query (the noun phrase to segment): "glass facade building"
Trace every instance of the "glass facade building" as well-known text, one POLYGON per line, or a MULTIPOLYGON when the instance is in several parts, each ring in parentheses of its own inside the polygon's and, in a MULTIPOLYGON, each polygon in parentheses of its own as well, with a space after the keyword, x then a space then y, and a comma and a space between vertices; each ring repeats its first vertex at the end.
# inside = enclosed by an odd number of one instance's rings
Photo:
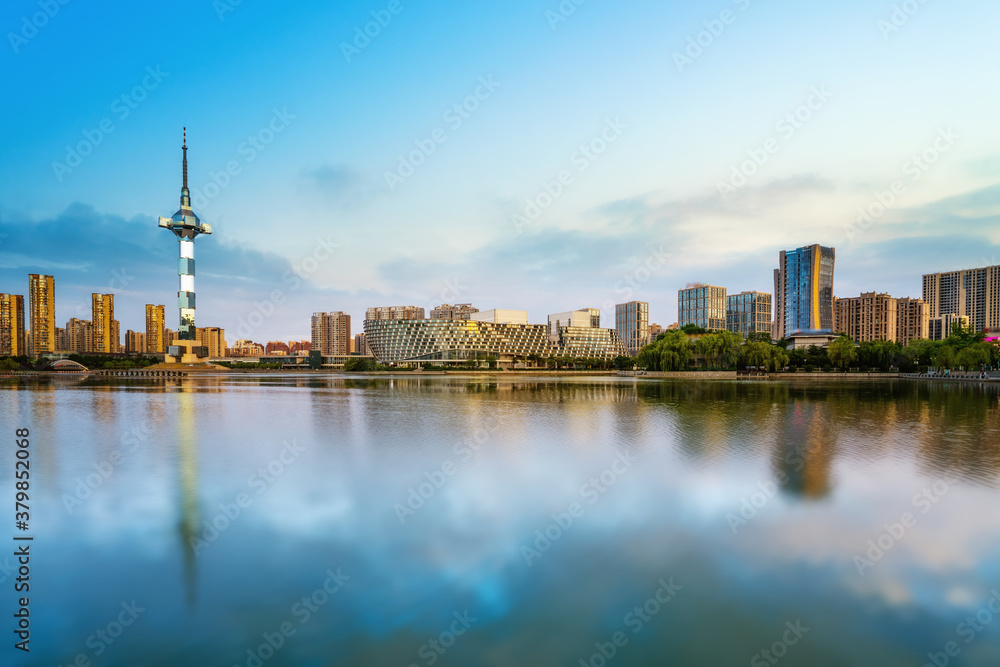
POLYGON ((727 326, 727 291, 725 287, 705 285, 698 285, 678 291, 678 325, 682 327, 688 324, 693 324, 702 328, 715 331, 725 330, 727 326))
POLYGON ((799 334, 822 333, 832 333, 834 326, 833 299, 833 287, 835 260, 835 249, 817 245, 812 245, 795 250, 779 252, 779 268, 774 271, 775 289, 775 324, 772 336, 777 339, 799 334))
POLYGON ((745 339, 752 333, 766 333, 770 335, 772 328, 772 295, 768 293, 751 291, 727 296, 726 319, 726 327, 729 331, 740 335, 745 339))
POLYGON ((649 330, 649 303, 633 301, 623 304, 617 304, 615 312, 615 328, 626 349, 629 356, 636 356, 642 347, 650 343, 649 330))
POLYGON ((548 325, 520 324, 500 324, 470 320, 438 320, 365 320, 364 325, 366 342, 369 350, 379 362, 386 364, 411 364, 424 362, 436 364, 460 363, 467 360, 495 356, 502 367, 535 355, 544 358, 550 356, 568 356, 605 359, 609 360, 626 353, 618 334, 611 330, 582 327, 562 327, 558 342, 550 341, 548 325))

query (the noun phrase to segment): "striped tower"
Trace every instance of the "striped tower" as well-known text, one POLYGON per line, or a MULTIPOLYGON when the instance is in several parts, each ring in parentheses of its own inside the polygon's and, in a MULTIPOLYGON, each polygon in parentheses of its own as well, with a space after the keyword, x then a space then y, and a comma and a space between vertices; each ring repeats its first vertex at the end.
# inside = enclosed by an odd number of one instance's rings
POLYGON ((159 217, 159 226, 171 230, 179 240, 179 261, 178 265, 179 283, 178 299, 179 315, 179 326, 176 341, 168 342, 172 350, 168 349, 167 357, 182 357, 184 363, 195 361, 201 356, 199 348, 194 345, 196 338, 195 314, 196 304, 194 281, 195 274, 194 241, 199 234, 212 234, 211 225, 202 223, 191 207, 190 194, 188 187, 186 128, 184 128, 183 153, 183 181, 180 202, 180 208, 171 218, 159 217))

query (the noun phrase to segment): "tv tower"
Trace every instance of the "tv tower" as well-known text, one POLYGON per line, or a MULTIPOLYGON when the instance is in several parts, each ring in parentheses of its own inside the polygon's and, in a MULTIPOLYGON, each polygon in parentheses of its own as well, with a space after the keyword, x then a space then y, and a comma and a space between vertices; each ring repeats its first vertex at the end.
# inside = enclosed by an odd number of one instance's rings
POLYGON ((194 240, 200 234, 212 234, 211 225, 202 223, 191 208, 190 193, 188 187, 188 177, 186 135, 185 126, 182 149, 183 153, 183 181, 180 200, 180 208, 171 218, 159 217, 159 226, 171 230, 179 240, 179 263, 178 267, 179 281, 178 301, 180 321, 177 336, 178 340, 167 344, 177 349, 168 352, 168 357, 183 357, 182 363, 196 362, 198 357, 207 356, 207 351, 202 355, 192 342, 196 340, 195 311, 196 305, 194 282, 195 273, 194 240), (183 341, 192 341, 185 345, 183 341))

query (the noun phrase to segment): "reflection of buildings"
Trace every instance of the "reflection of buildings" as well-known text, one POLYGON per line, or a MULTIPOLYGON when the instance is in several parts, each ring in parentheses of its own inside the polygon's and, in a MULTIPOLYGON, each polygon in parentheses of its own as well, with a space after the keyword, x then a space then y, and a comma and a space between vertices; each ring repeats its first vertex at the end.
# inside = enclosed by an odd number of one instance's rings
POLYGON ((785 405, 784 425, 779 425, 777 439, 772 459, 781 488, 786 492, 811 498, 825 497, 831 490, 830 474, 837 440, 829 404, 794 399, 785 405))
POLYGON ((196 575, 194 541, 198 536, 200 517, 198 505, 196 426, 194 416, 194 394, 183 390, 178 395, 179 414, 177 422, 180 483, 181 517, 179 528, 184 556, 185 580, 188 604, 193 605, 196 598, 196 575))

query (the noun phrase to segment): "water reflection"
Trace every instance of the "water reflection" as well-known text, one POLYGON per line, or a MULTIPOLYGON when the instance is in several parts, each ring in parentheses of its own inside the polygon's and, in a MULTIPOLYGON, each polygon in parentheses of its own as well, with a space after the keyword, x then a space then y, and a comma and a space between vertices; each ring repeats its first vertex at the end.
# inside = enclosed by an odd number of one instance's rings
MULTIPOLYGON (((38 631, 57 638, 17 664, 67 664, 87 649, 87 639, 124 600, 137 599, 150 610, 96 665, 248 664, 247 651, 291 617, 297 633, 267 665, 429 664, 419 650, 466 609, 478 620, 436 665, 577 665, 624 625, 626 614, 649 598, 665 576, 685 586, 615 657, 616 665, 742 665, 798 617, 813 629, 783 665, 913 664, 954 637, 954 628, 1000 581, 1000 516, 987 511, 999 498, 1000 391, 980 386, 906 383, 808 384, 753 382, 683 383, 583 378, 561 381, 537 378, 253 376, 234 375, 180 379, 90 379, 56 389, 47 382, 0 383, 2 414, 32 427, 40 461, 39 560, 49 593, 39 593, 38 631), (917 524, 861 577, 852 560, 907 510, 919 516, 917 524), (339 566, 352 579, 302 625, 291 611, 339 566), (71 513, 62 499, 117 450, 123 460, 71 513), (194 547, 213 517, 241 493, 251 498, 244 512, 204 548, 194 547), (913 506, 914 494, 948 479, 948 489, 925 515, 913 506), (744 501, 772 482, 781 492, 745 509, 744 501), (747 511, 737 531, 728 517, 747 511), (525 545, 540 555, 526 563, 525 545)), ((984 629, 964 655, 969 664, 1000 664, 1000 623, 984 629)))

